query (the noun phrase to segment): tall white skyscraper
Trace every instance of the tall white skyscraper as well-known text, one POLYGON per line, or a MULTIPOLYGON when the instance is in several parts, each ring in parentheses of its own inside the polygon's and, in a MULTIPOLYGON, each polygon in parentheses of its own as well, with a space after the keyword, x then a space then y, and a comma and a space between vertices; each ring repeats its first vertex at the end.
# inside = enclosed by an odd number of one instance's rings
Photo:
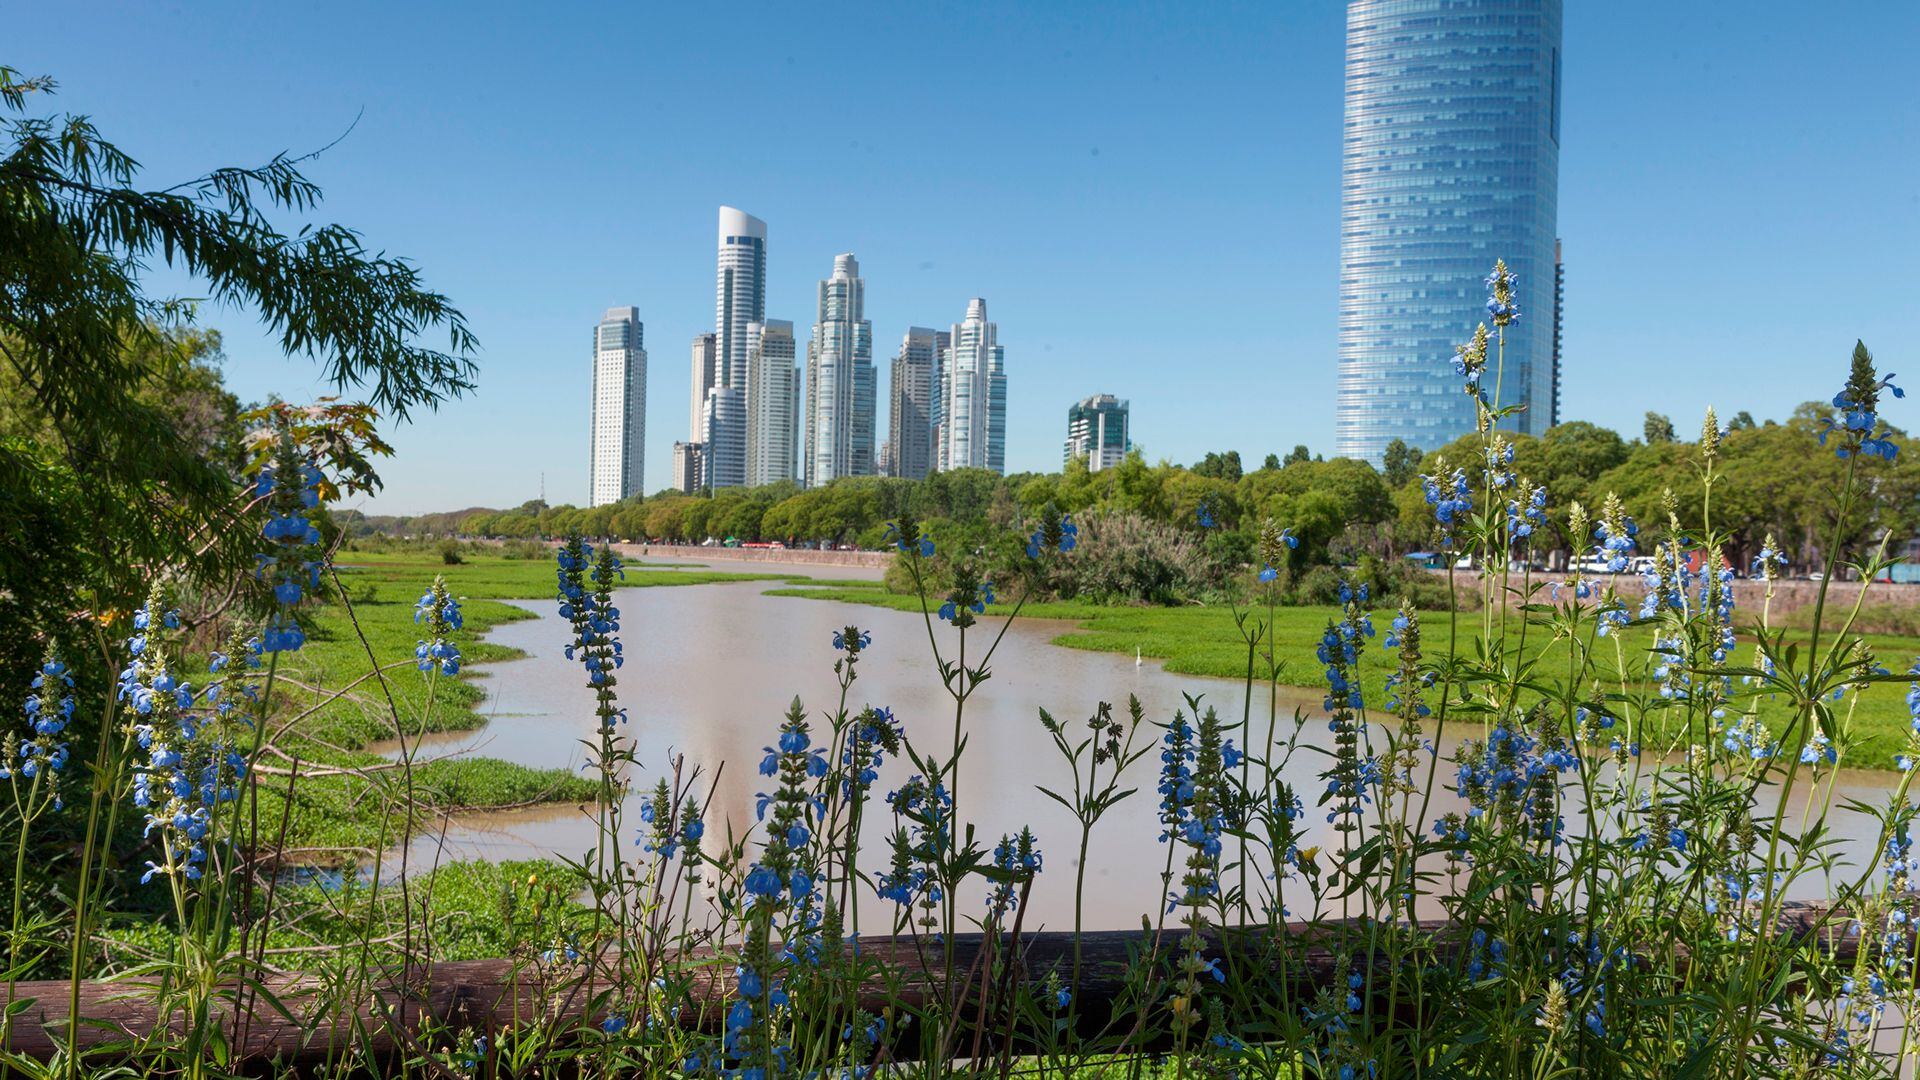
POLYGON ((949 344, 941 353, 938 376, 941 401, 938 418, 937 469, 946 470, 965 468, 982 468, 1005 474, 1006 382, 1003 348, 997 343, 997 325, 987 320, 985 300, 976 298, 970 300, 964 321, 951 327, 949 344))
POLYGON ((747 395, 748 326, 765 320, 766 248, 766 223, 740 210, 723 205, 718 214, 715 353, 713 380, 703 404, 699 439, 705 446, 704 488, 739 486, 746 482, 747 436, 745 427, 749 413, 747 395), (715 394, 723 390, 731 391, 738 399, 716 401, 715 394))
POLYGON ((736 208, 722 206, 719 211, 718 228, 716 319, 716 369, 713 385, 742 386, 746 377, 748 324, 765 321, 766 253, 767 228, 765 222, 736 208))
POLYGON ((891 368, 889 433, 883 471, 889 476, 923 480, 932 468, 936 369, 940 352, 950 342, 948 332, 912 326, 906 333, 891 368))
POLYGON ((803 466, 807 487, 819 486, 843 476, 874 474, 874 433, 876 406, 876 385, 872 359, 871 323, 864 318, 864 286, 854 254, 836 255, 832 276, 818 284, 818 315, 808 350, 803 466))
POLYGON ((643 492, 647 357, 644 347, 644 329, 635 306, 609 308, 594 331, 593 390, 590 435, 590 506, 606 505, 643 492))
POLYGON ((748 329, 746 484, 756 486, 794 479, 799 421, 800 379, 792 322, 784 320, 769 320, 764 323, 750 323, 748 329))
POLYGON ((689 432, 691 441, 698 442, 703 438, 702 421, 707 394, 715 383, 717 335, 713 333, 702 333, 694 336, 691 349, 691 402, 689 432))

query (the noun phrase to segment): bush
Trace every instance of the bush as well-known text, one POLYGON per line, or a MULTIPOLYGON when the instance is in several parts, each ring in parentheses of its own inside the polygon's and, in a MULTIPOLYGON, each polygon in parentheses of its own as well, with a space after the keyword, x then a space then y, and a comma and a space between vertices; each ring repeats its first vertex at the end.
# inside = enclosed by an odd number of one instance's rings
POLYGON ((461 546, 458 541, 446 540, 439 543, 438 548, 443 564, 451 566, 456 565, 461 565, 464 561, 461 551, 461 546))
POLYGON ((1065 597, 1107 602, 1141 602, 1167 604, 1200 599, 1219 591, 1226 578, 1224 564, 1209 554, 1191 531, 1128 512, 1089 515, 1081 524, 1078 548, 1054 587, 1065 597))

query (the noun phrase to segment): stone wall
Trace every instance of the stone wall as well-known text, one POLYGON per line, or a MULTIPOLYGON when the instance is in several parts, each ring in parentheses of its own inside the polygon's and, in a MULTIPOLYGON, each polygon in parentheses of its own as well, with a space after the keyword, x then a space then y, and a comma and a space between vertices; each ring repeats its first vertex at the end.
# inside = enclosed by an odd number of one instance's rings
MULTIPOLYGON (((1771 614, 1777 616, 1813 605, 1819 594, 1822 583, 1809 580, 1789 579, 1772 582, 1771 614)), ((1865 604, 1872 605, 1920 606, 1920 584, 1877 582, 1864 586, 1868 591, 1865 604)), ((1765 600, 1767 582, 1738 578, 1733 585, 1738 622, 1744 623, 1757 617, 1765 600)), ((1621 596, 1635 602, 1646 595, 1647 587, 1641 574, 1588 575, 1589 579, 1603 585, 1611 584, 1621 596)), ((1863 587, 1859 581, 1834 581, 1827 590, 1827 609, 1830 614, 1837 610, 1842 613, 1851 608, 1863 587)), ((1479 584, 1476 576, 1462 571, 1457 578, 1462 592, 1479 584)), ((1565 575, 1537 574, 1535 581, 1565 580, 1565 575)))

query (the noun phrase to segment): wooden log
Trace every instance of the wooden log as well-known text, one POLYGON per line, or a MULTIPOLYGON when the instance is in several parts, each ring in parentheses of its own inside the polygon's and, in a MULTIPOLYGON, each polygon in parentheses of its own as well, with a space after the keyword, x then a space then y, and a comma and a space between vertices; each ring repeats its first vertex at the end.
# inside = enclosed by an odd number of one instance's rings
MULTIPOLYGON (((225 986, 212 1010, 236 1060, 316 1062, 362 1050, 384 1055, 417 1049, 419 1039, 470 1029, 483 1033, 540 1022, 564 1032, 604 1020, 610 966, 550 968, 532 960, 499 958, 434 963, 374 972, 350 1001, 313 974, 274 976, 263 981, 265 994, 248 987, 225 986)), ((1287 923, 1274 934, 1261 925, 1209 933, 1208 955, 1266 965, 1265 977, 1309 995, 1321 986, 1344 982, 1350 970, 1336 965, 1336 947, 1356 944, 1363 923, 1287 923)), ((875 1012, 890 1004, 918 1009, 960 993, 969 999, 959 1013, 970 1022, 976 1013, 978 976, 959 988, 947 985, 945 947, 930 938, 868 937, 852 946, 871 974, 860 989, 860 1007, 875 1012)), ((155 983, 138 980, 84 980, 79 986, 79 1049, 138 1049, 146 1039, 177 1039, 183 1032, 178 1018, 160 1032, 155 983)), ((1174 954, 1184 931, 1172 926, 1157 938, 1142 930, 1086 932, 1081 938, 1081 976, 1074 993, 1088 1030, 1110 1029, 1110 1006, 1125 995, 1138 958, 1157 950, 1163 958, 1174 954)), ((5 1049, 44 1061, 67 1046, 70 982, 60 980, 18 983, 13 1000, 29 1002, 14 1015, 5 1049)), ((992 942, 997 967, 1011 949, 1014 977, 1037 984, 1051 973, 1066 982, 1074 966, 1074 936, 1054 930, 992 942)), ((1777 922, 1778 934, 1812 943, 1841 963, 1851 961, 1860 941, 1851 919, 1819 904, 1788 903, 1777 922)), ((699 1014, 680 1018, 693 1026, 717 1027, 733 987, 733 968, 704 951, 681 958, 699 1014)), ((953 938, 953 970, 964 977, 975 971, 986 941, 977 933, 953 938)), ((1426 923, 1443 955, 1464 938, 1443 922, 1426 923)))

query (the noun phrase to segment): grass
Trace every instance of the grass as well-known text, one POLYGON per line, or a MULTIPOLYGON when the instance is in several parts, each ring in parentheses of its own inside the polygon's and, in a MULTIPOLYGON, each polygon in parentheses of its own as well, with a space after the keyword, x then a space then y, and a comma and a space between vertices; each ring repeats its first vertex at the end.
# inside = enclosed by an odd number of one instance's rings
MULTIPOLYGON (((283 658, 275 682, 281 717, 296 717, 277 738, 269 767, 287 771, 297 756, 305 777, 294 783, 289 808, 286 776, 271 774, 261 786, 261 826, 275 835, 285 815, 287 847, 303 850, 297 861, 338 862, 342 850, 372 851, 398 842, 405 814, 391 809, 402 778, 393 770, 370 777, 340 774, 339 769, 378 767, 388 760, 379 744, 398 735, 471 730, 486 723, 475 709, 485 693, 467 677, 470 665, 513 658, 517 652, 482 640, 488 629, 532 615, 506 599, 545 599, 554 593, 554 570, 550 561, 467 555, 459 565, 446 565, 435 552, 341 552, 336 568, 352 609, 337 600, 315 610, 306 647, 283 658), (457 678, 423 676, 411 663, 419 635, 413 605, 438 574, 462 600, 465 626, 456 638, 467 669, 457 678), (365 678, 376 660, 387 668, 379 678, 365 678)), ((428 826, 434 812, 591 800, 598 785, 565 769, 536 769, 489 757, 465 757, 427 762, 413 772, 413 796, 427 815, 416 815, 416 829, 428 826)), ((750 580, 808 583, 805 576, 637 566, 629 567, 625 583, 630 587, 681 586, 750 580)))
MULTIPOLYGON (((1232 609, 1223 606, 1159 607, 1109 606, 1070 601, 1027 604, 1021 618, 1060 620, 1074 625, 1051 639, 1057 646, 1151 657, 1163 661, 1167 671, 1239 680, 1246 676, 1247 644, 1232 609)), ((1904 698, 1905 683, 1879 684, 1859 694, 1858 700, 1836 703, 1835 710, 1851 726, 1843 730, 1844 765, 1889 771, 1906 745, 1911 721, 1904 698)), ((1271 614, 1282 685, 1322 689, 1322 665, 1314 654, 1329 621, 1339 617, 1339 609, 1330 605, 1275 608, 1271 614)), ((769 590, 774 595, 857 603, 916 613, 922 608, 917 597, 888 593, 879 582, 835 583, 825 586, 785 587, 769 590)), ((1869 633, 1862 638, 1889 669, 1903 672, 1920 654, 1920 637, 1869 633)), ((1363 684, 1369 703, 1385 700, 1383 683, 1388 671, 1375 638, 1375 648, 1363 657, 1363 684)), ((1420 616, 1428 653, 1444 654, 1453 614, 1427 611, 1420 616)), ((1620 637, 1621 653, 1636 672, 1654 643, 1651 629, 1631 626, 1620 637)), ((1478 612, 1459 613, 1460 648, 1468 651, 1480 625, 1478 612)), ((1789 711, 1779 702, 1762 700, 1761 715, 1777 733, 1789 711)), ((1613 647, 1604 640, 1596 652, 1597 663, 1617 682, 1617 667, 1613 647)), ((1567 645, 1561 641, 1539 654, 1539 664, 1550 669, 1565 662, 1567 645)), ((1650 749, 1684 736, 1684 732, 1662 730, 1655 713, 1655 730, 1646 740, 1650 749)), ((1393 613, 1385 607, 1375 613, 1375 622, 1383 632, 1393 613)), ((1741 635, 1741 662, 1751 661, 1751 636, 1741 635)), ((1827 641, 1845 613, 1829 610, 1827 641)), ((1001 602, 988 608, 988 615, 1008 615, 1013 605, 1001 602)), ((1268 621, 1269 612, 1263 607, 1250 613, 1249 624, 1268 621)), ((1256 659, 1256 680, 1264 679, 1265 660, 1256 659)))

